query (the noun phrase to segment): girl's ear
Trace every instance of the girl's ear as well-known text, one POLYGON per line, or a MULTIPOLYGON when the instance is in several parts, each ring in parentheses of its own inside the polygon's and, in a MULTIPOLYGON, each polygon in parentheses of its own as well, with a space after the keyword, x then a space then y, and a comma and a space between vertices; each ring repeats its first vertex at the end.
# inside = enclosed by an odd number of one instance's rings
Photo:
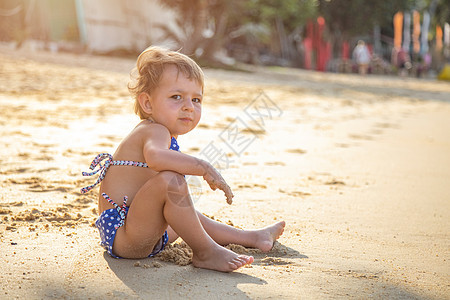
POLYGON ((146 114, 151 115, 152 112, 151 97, 148 93, 144 92, 138 95, 138 101, 142 110, 146 113, 146 114))

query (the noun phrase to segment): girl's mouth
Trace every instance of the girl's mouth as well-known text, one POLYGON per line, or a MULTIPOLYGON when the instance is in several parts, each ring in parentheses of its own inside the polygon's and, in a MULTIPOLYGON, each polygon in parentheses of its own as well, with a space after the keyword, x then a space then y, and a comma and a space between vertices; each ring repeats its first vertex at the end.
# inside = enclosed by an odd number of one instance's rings
POLYGON ((193 120, 191 118, 187 117, 183 118, 180 118, 181 121, 186 122, 192 122, 193 120))

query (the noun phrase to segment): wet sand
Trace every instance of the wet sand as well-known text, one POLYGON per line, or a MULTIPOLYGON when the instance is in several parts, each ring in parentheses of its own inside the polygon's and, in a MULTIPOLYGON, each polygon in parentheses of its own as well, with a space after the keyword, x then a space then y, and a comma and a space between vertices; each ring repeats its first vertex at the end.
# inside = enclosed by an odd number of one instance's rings
POLYGON ((444 82, 388 77, 329 74, 277 68, 256 69, 252 72, 206 70, 206 90, 202 121, 195 131, 179 139, 181 151, 204 158, 214 146, 224 176, 236 195, 233 205, 229 206, 221 193, 209 190, 206 184, 194 178, 191 182, 197 208, 212 218, 242 228, 257 228, 281 220, 287 221, 286 230, 271 252, 265 253, 231 244, 228 248, 255 256, 253 265, 228 274, 194 268, 190 263, 190 249, 179 240, 155 259, 119 260, 110 258, 99 245, 99 237, 93 225, 97 215, 97 190, 85 195, 79 193, 80 188, 95 181, 81 176, 97 153, 113 151, 120 141, 137 122, 126 87, 134 60, 69 54, 32 53, 0 47, 0 133, 3 146, 0 151, 0 249, 1 253, 0 298, 176 298, 294 298, 317 299, 341 298, 450 299, 450 101, 450 83, 444 82))

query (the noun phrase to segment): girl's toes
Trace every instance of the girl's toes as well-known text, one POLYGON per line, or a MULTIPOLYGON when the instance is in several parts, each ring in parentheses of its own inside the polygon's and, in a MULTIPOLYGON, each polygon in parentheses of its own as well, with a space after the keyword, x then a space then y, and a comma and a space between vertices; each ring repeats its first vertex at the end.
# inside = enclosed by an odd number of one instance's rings
POLYGON ((254 260, 252 256, 240 256, 239 258, 243 260, 245 264, 249 264, 253 262, 254 260))
POLYGON ((233 270, 235 270, 239 268, 240 266, 233 262, 229 262, 230 268, 233 270))
POLYGON ((237 258, 233 260, 233 264, 234 264, 239 268, 243 266, 244 264, 245 266, 245 261, 242 260, 238 258, 237 258))

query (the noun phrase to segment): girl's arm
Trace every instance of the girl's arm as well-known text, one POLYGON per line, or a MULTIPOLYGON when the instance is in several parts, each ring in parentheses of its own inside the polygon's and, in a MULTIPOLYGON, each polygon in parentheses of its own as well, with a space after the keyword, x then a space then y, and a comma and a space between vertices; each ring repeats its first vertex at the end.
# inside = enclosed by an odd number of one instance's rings
POLYGON ((176 172, 185 175, 189 175, 202 176, 208 183, 212 190, 216 190, 218 188, 224 192, 228 203, 231 204, 233 196, 233 194, 230 188, 218 171, 209 163, 205 161, 186 154, 168 149, 168 140, 170 144, 171 137, 169 131, 164 126, 157 124, 152 124, 152 130, 149 130, 144 141, 143 153, 147 164, 150 168, 158 172, 168 170, 176 172))

